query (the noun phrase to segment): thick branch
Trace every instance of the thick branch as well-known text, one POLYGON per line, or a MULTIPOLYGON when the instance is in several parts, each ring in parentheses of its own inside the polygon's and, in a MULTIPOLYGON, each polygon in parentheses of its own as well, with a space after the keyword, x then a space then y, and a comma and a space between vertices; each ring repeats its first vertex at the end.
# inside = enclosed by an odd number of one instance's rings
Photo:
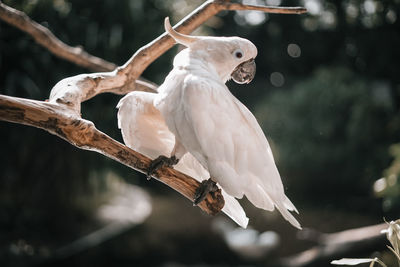
MULTIPOLYGON (((94 151, 104 155, 142 173, 146 173, 151 161, 152 160, 118 142, 97 129, 92 122, 80 118, 63 109, 58 105, 46 102, 19 98, 0 95, 0 120, 23 124, 40 128, 45 130, 69 142, 73 145, 82 149, 94 151)), ((196 180, 171 168, 162 168, 156 172, 154 176, 159 180, 180 193, 193 202, 196 188, 200 185, 196 180)), ((199 204, 200 208, 209 214, 213 215, 219 212, 224 205, 224 201, 220 191, 213 194, 209 194, 205 200, 199 204)))

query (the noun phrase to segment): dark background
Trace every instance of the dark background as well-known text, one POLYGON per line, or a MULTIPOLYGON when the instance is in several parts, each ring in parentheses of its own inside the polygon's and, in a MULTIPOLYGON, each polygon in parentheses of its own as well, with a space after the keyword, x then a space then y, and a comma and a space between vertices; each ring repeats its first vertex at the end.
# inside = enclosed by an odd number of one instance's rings
MULTIPOLYGON (((400 12, 399 0, 385 1, 363 0, 331 1, 310 0, 300 1, 258 1, 248 2, 255 4, 303 5, 309 9, 308 15, 278 15, 253 12, 224 12, 210 20, 193 34, 220 36, 241 36, 254 42, 259 51, 256 77, 250 85, 227 84, 236 96, 255 114, 269 140, 288 195, 300 212, 297 217, 303 226, 321 232, 333 232, 393 220, 400 217, 400 12)), ((219 215, 215 218, 207 216, 176 192, 155 181, 148 181, 141 175, 96 153, 79 150, 68 143, 39 129, 4 122, 0 122, 0 266, 42 265, 47 266, 187 266, 269 265, 278 258, 302 251, 313 244, 309 241, 299 240, 295 230, 278 214, 255 209, 245 200, 241 201, 250 217, 250 227, 261 232, 273 229, 281 238, 280 244, 271 254, 251 260, 241 257, 228 248, 220 233, 215 230, 216 221, 226 217, 219 215), (153 212, 144 222, 121 230, 119 234, 99 244, 61 257, 55 252, 82 236, 103 228, 108 224, 97 217, 99 207, 119 194, 115 185, 136 185, 150 194, 153 212)), ((9 0, 4 3, 25 12, 34 20, 49 28, 56 36, 69 45, 81 45, 90 53, 121 65, 138 49, 163 33, 163 18, 169 15, 175 24, 203 1, 119 0, 88 1, 68 0, 9 0)), ((56 57, 34 42, 28 35, 0 21, 0 94, 42 100, 47 98, 53 85, 63 78, 88 71, 56 57)), ((99 129, 116 139, 122 141, 117 125, 115 106, 121 96, 102 94, 82 104, 82 117, 93 121, 99 129)), ((171 68, 172 59, 178 49, 174 47, 155 62, 144 73, 145 78, 160 84, 171 68)), ((382 246, 350 256, 367 256, 386 249, 382 246)), ((315 266, 328 266, 329 260, 315 266)))

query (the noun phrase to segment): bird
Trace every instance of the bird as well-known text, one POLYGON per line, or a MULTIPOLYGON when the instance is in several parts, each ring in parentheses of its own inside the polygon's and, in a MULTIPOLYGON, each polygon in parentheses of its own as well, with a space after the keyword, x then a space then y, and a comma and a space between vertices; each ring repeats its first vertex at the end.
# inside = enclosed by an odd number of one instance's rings
POLYGON ((121 130, 124 141, 128 146, 154 159, 148 171, 148 178, 160 167, 169 166, 193 176, 201 182, 194 199, 195 204, 201 203, 208 193, 217 190, 220 186, 226 203, 222 211, 242 227, 247 228, 248 218, 237 200, 245 196, 255 207, 272 212, 275 208, 295 227, 301 230, 301 225, 292 214, 298 210, 285 194, 283 184, 267 139, 253 114, 231 93, 225 83, 230 79, 240 84, 248 84, 255 77, 257 48, 251 41, 238 37, 193 36, 180 33, 173 29, 167 16, 164 22, 165 31, 178 43, 186 47, 175 56, 172 69, 155 93, 133 91, 122 98, 118 104, 118 125, 121 130))

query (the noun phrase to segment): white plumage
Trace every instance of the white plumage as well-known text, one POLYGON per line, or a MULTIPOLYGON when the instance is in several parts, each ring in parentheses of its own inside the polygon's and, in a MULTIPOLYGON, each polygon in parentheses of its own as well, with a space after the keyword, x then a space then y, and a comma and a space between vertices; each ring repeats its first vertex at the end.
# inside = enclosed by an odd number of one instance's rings
MULTIPOLYGON (((119 108, 118 115, 118 125, 121 130, 124 141, 127 146, 147 156, 152 159, 156 158, 160 155, 170 155, 175 143, 175 137, 169 130, 160 112, 154 107, 153 102, 157 94, 142 92, 131 92, 121 99, 117 107, 119 108)), ((190 153, 186 153, 174 168, 194 178, 200 182, 209 178, 209 174, 190 153)), ((225 201, 225 205, 222 210, 225 213, 238 224, 246 229, 248 223, 248 219, 243 209, 235 198, 228 195, 222 188, 222 194, 225 201)))
POLYGON ((133 92, 124 97, 118 105, 118 119, 125 143, 132 148, 154 159, 160 155, 174 155, 181 159, 175 168, 201 181, 210 178, 221 187, 226 203, 223 211, 242 227, 246 227, 248 220, 241 206, 233 197, 242 198, 244 194, 256 207, 271 211, 276 207, 286 219, 294 226, 301 229, 300 225, 289 211, 298 211, 286 196, 268 141, 252 113, 238 100, 233 96, 224 83, 233 76, 243 83, 251 80, 243 64, 251 61, 257 56, 257 49, 250 41, 237 37, 196 37, 179 34, 170 27, 168 19, 166 19, 166 29, 176 41, 188 47, 180 52, 174 59, 174 67, 158 90, 158 94, 139 92, 133 92))

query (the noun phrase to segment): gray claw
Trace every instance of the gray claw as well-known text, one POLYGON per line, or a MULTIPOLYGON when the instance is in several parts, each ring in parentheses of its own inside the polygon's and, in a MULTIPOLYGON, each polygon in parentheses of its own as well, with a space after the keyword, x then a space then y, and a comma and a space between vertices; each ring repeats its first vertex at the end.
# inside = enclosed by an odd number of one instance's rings
POLYGON ((165 166, 170 167, 177 164, 180 161, 174 156, 172 156, 169 158, 165 156, 161 155, 155 159, 151 162, 150 166, 147 172, 147 179, 150 180, 152 175, 158 170, 163 167, 165 166))
POLYGON ((195 206, 205 199, 208 193, 217 191, 218 189, 217 184, 210 178, 207 180, 202 181, 200 185, 196 190, 194 198, 193 203, 195 206))

